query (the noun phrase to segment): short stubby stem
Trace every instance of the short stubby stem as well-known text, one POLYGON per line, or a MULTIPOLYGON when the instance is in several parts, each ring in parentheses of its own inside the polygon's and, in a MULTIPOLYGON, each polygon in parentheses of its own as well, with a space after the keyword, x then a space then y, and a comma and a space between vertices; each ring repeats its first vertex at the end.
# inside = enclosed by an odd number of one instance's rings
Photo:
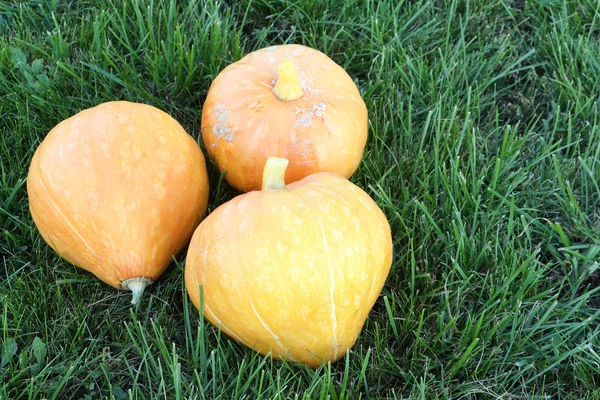
POLYGON ((288 102, 294 101, 299 99, 303 96, 304 92, 301 86, 300 80, 298 76, 296 68, 292 61, 287 60, 279 63, 277 74, 278 74, 277 81, 273 90, 276 95, 280 100, 288 102))
POLYGON ((262 190, 286 190, 287 188, 285 184, 285 174, 287 167, 289 163, 288 159, 275 157, 271 157, 267 159, 263 172, 262 186, 262 190))
POLYGON ((149 278, 141 277, 135 277, 137 278, 132 278, 121 282, 121 285, 124 290, 129 290, 133 293, 131 304, 137 304, 141 298, 144 291, 147 286, 155 282, 149 278))

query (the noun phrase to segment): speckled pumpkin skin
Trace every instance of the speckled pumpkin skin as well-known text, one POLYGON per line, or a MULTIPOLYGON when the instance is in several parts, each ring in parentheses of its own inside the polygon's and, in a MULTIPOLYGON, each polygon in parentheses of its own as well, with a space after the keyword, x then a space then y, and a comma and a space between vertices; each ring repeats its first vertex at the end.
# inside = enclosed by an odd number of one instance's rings
POLYGON ((348 178, 355 172, 361 160, 368 133, 368 120, 367 109, 356 86, 349 75, 338 65, 323 53, 301 45, 283 45, 270 47, 253 52, 224 69, 213 81, 202 110, 202 137, 206 149, 221 171, 226 171, 225 179, 233 187, 244 192, 260 189, 263 168, 268 157, 286 157, 290 162, 285 176, 286 183, 294 182, 316 172, 334 172, 348 178), (295 65, 305 93, 301 99, 290 102, 279 100, 273 91, 277 78, 277 65, 283 60, 291 60, 295 65))
POLYGON ((202 222, 194 234, 188 250, 185 271, 185 283, 192 302, 199 308, 199 285, 203 286, 204 314, 210 321, 236 340, 265 354, 272 350, 272 356, 300 362, 313 367, 321 365, 322 359, 332 361, 340 359, 355 343, 369 312, 380 293, 390 269, 392 258, 392 241, 389 225, 384 214, 366 193, 343 177, 329 173, 318 173, 288 186, 288 190, 255 191, 239 196, 219 207, 202 222))
POLYGON ((27 183, 30 209, 34 221, 45 241, 61 256, 77 266, 91 272, 106 283, 120 289, 120 282, 137 276, 156 280, 189 239, 206 211, 209 189, 205 160, 198 145, 171 116, 151 106, 127 102, 109 102, 81 112, 62 122, 52 129, 37 149, 31 163, 27 183))

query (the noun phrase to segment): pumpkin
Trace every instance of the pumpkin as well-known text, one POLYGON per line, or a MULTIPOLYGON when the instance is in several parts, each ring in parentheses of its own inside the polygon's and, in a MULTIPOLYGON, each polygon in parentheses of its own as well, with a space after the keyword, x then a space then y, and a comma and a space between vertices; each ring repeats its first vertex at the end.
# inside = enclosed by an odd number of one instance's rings
POLYGON ((268 157, 281 157, 290 160, 284 181, 291 183, 316 172, 333 172, 348 178, 355 172, 361 160, 368 133, 367 109, 356 86, 345 70, 320 51, 299 45, 280 45, 257 50, 225 68, 211 84, 202 112, 201 132, 205 148, 220 170, 225 172, 225 179, 233 187, 244 192, 260 189, 263 167, 268 157))
POLYGON ((186 289, 195 307, 200 307, 200 287, 202 291, 203 314, 208 320, 237 341, 262 353, 315 367, 326 361, 335 361, 341 358, 355 343, 369 312, 381 291, 390 269, 392 258, 392 242, 390 230, 386 217, 369 195, 340 175, 324 172, 311 175, 286 187, 284 177, 287 159, 269 158, 265 167, 262 190, 243 194, 220 206, 201 223, 193 235, 187 255, 185 269, 186 289))
POLYGON ((31 215, 44 240, 62 257, 78 267, 88 271, 110 285, 133 292, 132 304, 138 302, 146 286, 154 282, 168 266, 174 256, 186 245, 206 210, 208 198, 208 180, 205 161, 201 149, 193 138, 186 133, 179 123, 167 114, 151 106, 122 101, 105 103, 80 112, 64 121, 51 130, 36 150, 29 169, 27 185, 31 215))

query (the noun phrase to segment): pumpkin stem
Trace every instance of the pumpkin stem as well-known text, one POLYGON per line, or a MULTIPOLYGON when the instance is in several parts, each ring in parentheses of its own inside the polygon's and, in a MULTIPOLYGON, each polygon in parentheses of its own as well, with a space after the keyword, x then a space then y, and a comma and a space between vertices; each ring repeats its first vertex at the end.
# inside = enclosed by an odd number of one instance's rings
POLYGON ((288 159, 275 157, 271 157, 267 159, 263 172, 262 186, 262 190, 286 190, 285 179, 284 179, 287 166, 289 162, 288 159))
POLYGON ((304 94, 297 72, 295 65, 290 60, 286 60, 279 63, 277 72, 278 76, 274 91, 276 95, 280 100, 288 102, 294 101, 300 99, 304 94))
POLYGON ((142 277, 135 277, 137 278, 132 278, 121 282, 121 285, 124 290, 131 290, 132 294, 133 294, 131 304, 135 305, 138 303, 146 287, 154 282, 154 281, 148 278, 142 277))

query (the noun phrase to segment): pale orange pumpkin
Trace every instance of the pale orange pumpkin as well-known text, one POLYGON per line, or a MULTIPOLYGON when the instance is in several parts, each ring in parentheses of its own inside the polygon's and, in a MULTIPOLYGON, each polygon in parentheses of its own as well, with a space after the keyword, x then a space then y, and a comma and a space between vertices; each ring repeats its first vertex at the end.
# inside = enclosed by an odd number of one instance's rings
POLYGON ((261 186, 262 169, 268 157, 280 157, 290 159, 285 178, 286 183, 294 182, 316 172, 334 172, 348 178, 355 172, 361 160, 368 133, 368 120, 367 109, 356 86, 350 76, 342 68, 320 51, 299 45, 282 45, 270 47, 253 52, 225 68, 216 78, 209 89, 202 113, 202 136, 205 147, 221 171, 225 171, 225 179, 233 187, 242 191, 258 190, 261 186))
POLYGON ((203 293, 204 314, 208 320, 236 340, 262 353, 315 367, 326 361, 337 361, 353 346, 371 309, 380 293, 390 269, 392 258, 392 241, 389 225, 385 216, 368 194, 341 176, 331 173, 317 173, 285 187, 283 176, 287 163, 286 159, 270 158, 265 168, 263 190, 243 194, 220 206, 203 221, 194 233, 187 255, 185 270, 186 288, 193 303, 200 308, 200 285, 203 293))
POLYGON ((205 161, 201 149, 192 137, 188 135, 177 121, 164 112, 147 105, 122 101, 105 103, 83 111, 62 122, 52 129, 37 149, 32 160, 27 181, 30 208, 33 219, 43 238, 59 255, 75 265, 88 271, 114 287, 133 291, 133 304, 138 301, 145 287, 157 279, 190 238, 206 210, 208 198, 208 180, 205 161))

